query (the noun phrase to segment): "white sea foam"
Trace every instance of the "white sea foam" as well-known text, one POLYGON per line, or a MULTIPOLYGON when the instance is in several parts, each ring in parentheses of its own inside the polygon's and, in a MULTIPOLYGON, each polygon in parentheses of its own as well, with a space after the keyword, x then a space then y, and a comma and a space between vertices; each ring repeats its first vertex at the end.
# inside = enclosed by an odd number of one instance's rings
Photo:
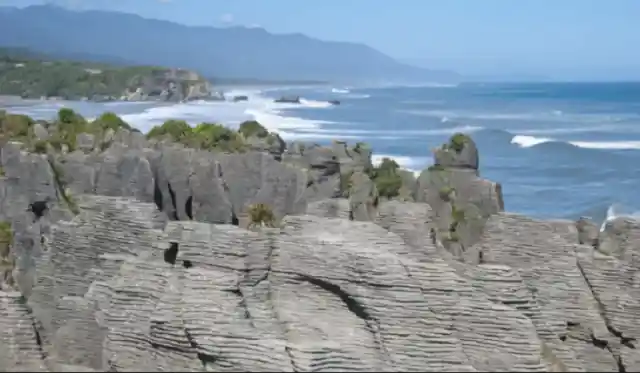
POLYGON ((598 149, 621 150, 627 150, 640 149, 640 141, 619 141, 599 142, 577 141, 570 141, 569 143, 573 145, 581 148, 592 149, 598 149))
POLYGON ((519 146, 523 148, 527 148, 532 147, 539 144, 551 141, 553 141, 552 139, 548 138, 537 137, 524 135, 516 135, 511 139, 511 143, 519 146))
POLYGON ((319 128, 315 127, 311 130, 300 128, 299 132, 312 132, 315 134, 333 134, 334 136, 347 135, 364 135, 367 137, 374 137, 378 138, 382 136, 406 137, 423 136, 448 135, 461 132, 466 133, 471 133, 482 129, 482 127, 474 126, 459 126, 457 127, 436 129, 416 130, 405 130, 401 131, 393 130, 376 130, 362 129, 324 128, 319 128))
POLYGON ((623 129, 628 132, 628 128, 620 127, 614 125, 608 124, 602 124, 604 125, 590 126, 586 126, 562 127, 556 128, 522 129, 507 129, 508 132, 517 133, 523 135, 545 135, 562 134, 579 133, 599 131, 603 131, 610 132, 615 131, 619 129, 623 129))
POLYGON ((346 94, 345 97, 351 99, 366 99, 371 97, 371 95, 367 94, 362 94, 352 93, 348 93, 350 94, 346 94))
POLYGON ((580 148, 591 149, 622 150, 631 150, 636 149, 640 150, 640 141, 612 141, 604 142, 582 141, 561 141, 550 138, 538 137, 523 135, 516 135, 511 139, 511 143, 519 146, 523 148, 529 148, 544 143, 555 141, 567 143, 580 148))
POLYGON ((640 220, 640 211, 631 211, 627 208, 625 208, 618 204, 612 204, 607 210, 605 219, 602 223, 600 228, 600 232, 603 232, 605 229, 607 224, 613 220, 621 217, 630 218, 636 220, 640 220))
POLYGON ((342 88, 343 89, 337 88, 332 88, 331 91, 332 93, 347 94, 351 92, 349 91, 351 90, 342 88))
POLYGON ((282 111, 288 109, 311 108, 327 108, 331 106, 328 102, 301 99, 300 104, 288 103, 275 103, 273 99, 262 96, 260 90, 254 89, 237 89, 226 92, 226 97, 241 96, 248 96, 248 101, 232 102, 210 102, 200 101, 150 108, 140 113, 123 115, 123 119, 144 132, 168 119, 184 120, 193 125, 203 122, 215 122, 233 126, 250 119, 257 120, 269 130, 278 132, 285 138, 294 134, 286 130, 305 129, 309 130, 319 128, 322 124, 333 123, 329 122, 310 120, 292 116, 282 116, 282 111))
POLYGON ((346 88, 332 88, 331 91, 332 93, 340 95, 342 97, 352 99, 365 99, 371 97, 370 94, 368 94, 352 93, 350 89, 346 88))
POLYGON ((576 127, 587 123, 599 125, 610 123, 616 123, 624 120, 639 119, 638 115, 629 113, 625 114, 620 114, 616 116, 601 114, 573 113, 567 113, 560 110, 520 112, 490 112, 459 110, 454 111, 448 110, 402 109, 398 112, 416 116, 439 118, 446 118, 451 121, 468 120, 501 121, 505 121, 517 122, 521 121, 530 122, 576 123, 576 127))

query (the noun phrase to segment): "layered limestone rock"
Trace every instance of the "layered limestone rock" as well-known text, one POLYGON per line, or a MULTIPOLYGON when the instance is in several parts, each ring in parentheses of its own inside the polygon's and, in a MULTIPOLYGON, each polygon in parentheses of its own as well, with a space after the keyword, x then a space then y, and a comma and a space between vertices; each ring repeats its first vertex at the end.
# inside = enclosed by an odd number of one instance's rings
POLYGON ((483 231, 485 222, 491 215, 504 210, 504 204, 502 196, 501 185, 478 177, 478 151, 472 139, 466 135, 456 134, 451 138, 450 142, 434 150, 434 164, 420 174, 414 190, 414 197, 417 202, 427 202, 432 208, 432 224, 430 228, 435 236, 456 256, 460 256, 464 251, 478 240, 483 231))
POLYGON ((0 237, 0 248, 16 263, 11 272, 15 284, 0 289, 0 371, 559 371, 640 371, 637 342, 640 331, 639 222, 621 218, 608 222, 601 231, 587 221, 541 221, 505 212, 499 185, 479 177, 477 149, 470 138, 457 136, 435 153, 435 165, 422 173, 406 199, 381 200, 369 175, 370 152, 336 143, 331 148, 293 143, 278 159, 267 149, 234 154, 206 152, 164 142, 154 143, 122 129, 100 138, 84 138, 80 149, 65 153, 33 154, 14 142, 0 147, 0 233, 10 231, 10 239, 0 237), (255 224, 246 230, 240 222, 253 204, 269 204, 279 222, 274 229, 255 224))

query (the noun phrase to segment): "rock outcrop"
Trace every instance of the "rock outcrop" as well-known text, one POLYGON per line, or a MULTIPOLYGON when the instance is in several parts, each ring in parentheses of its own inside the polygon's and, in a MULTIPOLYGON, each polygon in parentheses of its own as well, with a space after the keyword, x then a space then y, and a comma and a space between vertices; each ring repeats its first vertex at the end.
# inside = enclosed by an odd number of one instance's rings
POLYGON ((3 282, 0 292, 0 369, 8 371, 541 371, 597 371, 624 372, 640 370, 636 339, 640 336, 640 222, 621 219, 610 221, 600 233, 585 221, 542 221, 504 212, 500 185, 478 177, 478 154, 471 138, 435 151, 435 165, 424 171, 404 199, 381 199, 369 174, 371 150, 356 151, 338 142, 333 148, 292 143, 278 156, 256 149, 243 153, 213 153, 172 143, 147 141, 141 134, 121 129, 69 152, 30 153, 17 142, 6 142, 0 149, 0 219, 12 234, 0 236, 0 249, 5 246, 16 263, 10 272, 13 283, 3 282), (279 224, 246 228, 240 222, 255 203, 271 206, 279 224), (26 207, 38 200, 48 205, 41 215, 26 207))

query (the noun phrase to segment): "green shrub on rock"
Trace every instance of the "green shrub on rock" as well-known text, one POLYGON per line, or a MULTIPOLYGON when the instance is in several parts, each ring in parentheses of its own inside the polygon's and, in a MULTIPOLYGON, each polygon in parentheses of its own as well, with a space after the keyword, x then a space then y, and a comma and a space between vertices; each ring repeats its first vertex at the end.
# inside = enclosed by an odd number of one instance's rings
POLYGON ((383 158, 379 166, 372 169, 370 176, 375 183, 378 190, 379 195, 388 198, 392 198, 398 196, 403 183, 402 178, 398 172, 399 164, 392 159, 388 158, 383 158))
POLYGON ((244 144, 239 134, 228 128, 222 125, 209 123, 201 123, 193 130, 192 137, 190 142, 194 145, 202 149, 213 151, 215 150, 232 152, 241 151, 244 149, 244 144))
POLYGON ((265 204, 261 203, 257 203, 250 206, 248 210, 249 220, 248 228, 265 226, 268 227, 272 227, 272 228, 276 226, 276 220, 275 216, 271 207, 265 204))
POLYGON ((269 131, 263 126, 258 122, 254 120, 246 121, 240 124, 238 131, 240 133, 246 138, 253 136, 260 138, 264 138, 269 135, 269 131))
POLYGON ((11 223, 7 221, 0 221, 0 257, 4 258, 9 255, 10 246, 13 240, 13 232, 11 223))
POLYGON ((33 119, 26 115, 16 114, 4 114, 0 119, 0 125, 1 133, 9 139, 16 139, 20 140, 25 139, 29 137, 34 123, 33 119))
POLYGON ((461 153, 465 146, 465 145, 470 139, 467 135, 460 133, 456 133, 451 137, 449 142, 448 147, 449 148, 453 150, 457 153, 461 153))
POLYGON ((152 128, 147 135, 147 138, 152 139, 158 139, 167 137, 176 142, 181 142, 189 137, 192 133, 192 129, 187 122, 179 120, 169 120, 160 125, 152 128))
POLYGON ((100 116, 93 121, 91 125, 103 131, 110 129, 115 132, 121 128, 128 130, 133 130, 133 128, 126 122, 113 112, 105 112, 100 116))
POLYGON ((57 123, 72 124, 76 125, 81 124, 86 124, 86 119, 72 109, 68 108, 63 108, 58 111, 57 118, 57 123))
POLYGON ((62 145, 66 145, 71 152, 76 149, 76 138, 78 134, 88 131, 88 124, 85 118, 68 108, 61 108, 58 113, 58 117, 55 124, 55 130, 50 139, 52 146, 58 150, 62 149, 62 145))

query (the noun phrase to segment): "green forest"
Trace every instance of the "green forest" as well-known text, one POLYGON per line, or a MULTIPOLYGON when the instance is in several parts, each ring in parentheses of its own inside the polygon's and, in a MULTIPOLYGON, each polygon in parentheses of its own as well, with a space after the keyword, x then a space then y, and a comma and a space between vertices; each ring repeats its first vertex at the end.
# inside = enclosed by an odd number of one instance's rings
POLYGON ((141 84, 145 77, 152 76, 168 70, 164 68, 145 66, 129 66, 125 67, 83 62, 62 60, 52 58, 26 50, 13 48, 0 48, 0 95, 16 95, 25 98, 57 97, 68 99, 89 99, 99 96, 120 98, 127 90, 134 90, 141 84))

